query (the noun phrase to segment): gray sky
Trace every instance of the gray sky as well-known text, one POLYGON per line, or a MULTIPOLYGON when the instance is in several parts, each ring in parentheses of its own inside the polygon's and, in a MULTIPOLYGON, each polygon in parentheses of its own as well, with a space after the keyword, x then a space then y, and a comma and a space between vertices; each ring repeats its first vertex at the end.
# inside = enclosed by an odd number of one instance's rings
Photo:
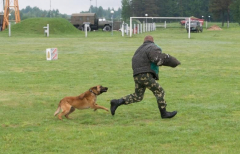
MULTIPOLYGON (((33 7, 35 6, 43 10, 50 10, 50 1, 51 1, 51 9, 58 9, 60 13, 64 14, 65 13, 70 15, 70 14, 74 13, 78 13, 81 11, 86 11, 89 9, 90 5, 96 6, 97 5, 98 7, 101 6, 105 9, 106 9, 109 7, 110 9, 113 8, 116 10, 121 7, 121 0, 80 0, 18 0, 20 10, 29 6, 33 7)), ((0 0, 0 13, 3 9, 3 0, 0 0)), ((12 2, 13 5, 14 0, 10 0, 10 4, 12 2)))

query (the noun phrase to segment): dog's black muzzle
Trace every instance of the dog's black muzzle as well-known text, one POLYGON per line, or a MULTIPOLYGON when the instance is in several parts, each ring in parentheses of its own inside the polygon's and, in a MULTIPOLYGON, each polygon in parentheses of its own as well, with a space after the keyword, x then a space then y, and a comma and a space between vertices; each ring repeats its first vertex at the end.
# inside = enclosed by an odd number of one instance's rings
POLYGON ((100 93, 107 92, 108 88, 109 87, 101 87, 100 93))

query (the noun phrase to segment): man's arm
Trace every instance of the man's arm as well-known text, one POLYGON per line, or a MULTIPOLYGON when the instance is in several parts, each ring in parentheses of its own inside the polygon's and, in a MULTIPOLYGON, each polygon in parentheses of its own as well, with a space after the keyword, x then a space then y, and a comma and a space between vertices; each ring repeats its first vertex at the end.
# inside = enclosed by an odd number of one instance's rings
POLYGON ((148 57, 151 62, 157 64, 155 65, 161 66, 163 64, 165 56, 167 55, 163 54, 161 48, 157 46, 153 46, 149 51, 148 53, 148 57))
POLYGON ((168 54, 162 53, 161 48, 158 48, 157 45, 155 49, 154 47, 153 50, 149 52, 149 57, 150 61, 154 63, 159 66, 166 66, 175 67, 181 64, 180 63, 175 57, 174 57, 168 54))

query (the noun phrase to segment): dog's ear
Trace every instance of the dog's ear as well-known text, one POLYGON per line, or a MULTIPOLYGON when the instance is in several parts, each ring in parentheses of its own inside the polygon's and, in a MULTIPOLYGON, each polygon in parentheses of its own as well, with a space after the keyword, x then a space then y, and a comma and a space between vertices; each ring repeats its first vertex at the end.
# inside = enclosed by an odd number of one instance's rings
POLYGON ((98 90, 97 86, 92 87, 90 88, 93 92, 97 93, 98 91, 98 90))
POLYGON ((101 86, 99 84, 97 87, 97 91, 100 92, 101 90, 101 86))

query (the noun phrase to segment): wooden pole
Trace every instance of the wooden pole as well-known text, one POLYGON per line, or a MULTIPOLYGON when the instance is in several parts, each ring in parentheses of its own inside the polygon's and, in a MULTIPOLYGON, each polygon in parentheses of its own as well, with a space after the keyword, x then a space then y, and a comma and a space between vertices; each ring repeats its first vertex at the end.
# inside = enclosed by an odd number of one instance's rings
POLYGON ((14 3, 12 7, 10 4, 10 0, 6 0, 5 3, 4 12, 3 25, 2 30, 3 30, 8 27, 9 23, 9 20, 10 8, 14 8, 15 12, 15 22, 18 23, 21 21, 20 16, 18 1, 19 0, 14 0, 14 3))

